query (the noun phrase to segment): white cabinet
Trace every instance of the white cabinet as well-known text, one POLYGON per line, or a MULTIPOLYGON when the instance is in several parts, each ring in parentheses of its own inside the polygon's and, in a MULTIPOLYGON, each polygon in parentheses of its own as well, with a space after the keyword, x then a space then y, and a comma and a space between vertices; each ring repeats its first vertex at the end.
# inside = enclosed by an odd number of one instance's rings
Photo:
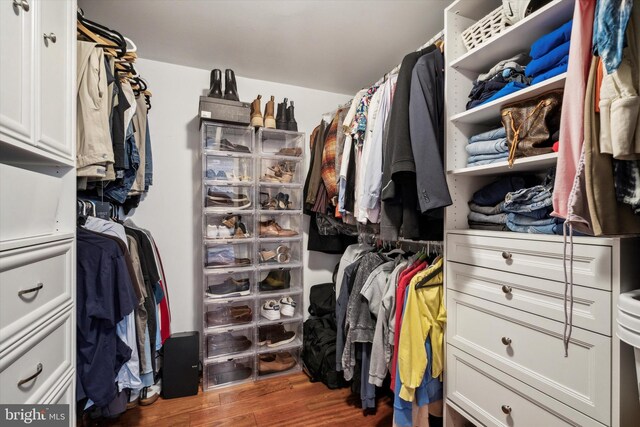
POLYGON ((36 161, 47 161, 59 164, 72 165, 75 156, 72 136, 75 126, 73 106, 75 97, 75 0, 0 0, 0 88, 0 141, 3 147, 23 149, 26 154, 36 155, 36 161))
POLYGON ((34 11, 32 5, 32 0, 0 0, 0 139, 4 141, 9 139, 15 142, 34 144, 33 133, 33 95, 34 91, 33 66, 33 49, 34 11))
POLYGON ((72 100, 71 93, 75 92, 71 85, 73 80, 70 75, 76 71, 68 66, 72 54, 75 37, 73 31, 75 27, 75 18, 73 10, 73 2, 66 0, 45 0, 36 3, 38 24, 34 39, 34 44, 36 49, 37 89, 38 96, 36 104, 37 119, 36 124, 37 146, 42 149, 69 159, 73 157, 70 134, 73 130, 73 114, 71 110, 72 100))

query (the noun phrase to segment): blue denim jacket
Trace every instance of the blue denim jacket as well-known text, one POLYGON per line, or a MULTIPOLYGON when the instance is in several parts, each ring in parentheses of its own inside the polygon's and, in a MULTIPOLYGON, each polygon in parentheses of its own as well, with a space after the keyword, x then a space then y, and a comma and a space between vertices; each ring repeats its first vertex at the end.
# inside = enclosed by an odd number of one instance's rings
POLYGON ((629 20, 633 6, 634 0, 598 0, 596 6, 593 33, 593 51, 594 55, 600 56, 606 69, 608 74, 617 70, 621 63, 622 59, 623 49, 625 45, 625 33, 629 20))

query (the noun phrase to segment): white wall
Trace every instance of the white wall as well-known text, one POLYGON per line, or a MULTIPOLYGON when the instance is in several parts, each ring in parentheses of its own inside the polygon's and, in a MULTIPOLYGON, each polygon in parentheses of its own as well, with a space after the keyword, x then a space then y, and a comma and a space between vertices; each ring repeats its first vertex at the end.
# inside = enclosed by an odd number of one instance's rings
MULTIPOLYGON (((151 100, 152 108, 149 113, 150 132, 153 150, 154 183, 149 193, 132 216, 134 221, 152 232, 161 252, 170 299, 173 332, 201 329, 202 304, 201 213, 200 186, 201 177, 199 120, 197 116, 199 96, 207 94, 209 82, 209 71, 149 60, 138 59, 135 67, 148 83, 153 96, 151 100)), ((347 101, 351 96, 270 82, 237 77, 238 90, 241 100, 250 102, 259 94, 263 95, 263 104, 273 94, 280 103, 285 96, 295 102, 295 112, 299 130, 306 133, 307 162, 304 171, 308 168, 308 139, 312 130, 319 122, 322 114, 347 101)), ((304 237, 304 257, 305 315, 308 302, 308 290, 310 285, 330 281, 334 265, 339 260, 339 256, 306 251, 307 233, 304 237)), ((304 229, 308 230, 308 219, 306 215, 304 229)))

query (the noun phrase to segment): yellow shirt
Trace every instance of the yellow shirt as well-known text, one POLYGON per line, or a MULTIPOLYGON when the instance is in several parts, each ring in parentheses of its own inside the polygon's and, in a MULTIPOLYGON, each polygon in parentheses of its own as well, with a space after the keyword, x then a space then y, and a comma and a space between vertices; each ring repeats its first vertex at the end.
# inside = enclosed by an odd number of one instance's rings
MULTIPOLYGON (((400 397, 406 401, 413 401, 416 388, 421 385, 428 361, 425 346, 425 342, 428 336, 431 336, 432 358, 432 370, 430 374, 434 378, 440 377, 443 371, 444 326, 446 322, 446 311, 444 301, 444 290, 442 285, 416 289, 415 286, 425 277, 433 273, 437 269, 441 270, 427 282, 428 285, 443 284, 443 261, 441 257, 438 261, 416 275, 411 281, 407 289, 407 300, 404 310, 398 352, 398 364, 401 383, 400 392, 400 397)), ((403 302, 397 300, 396 305, 401 305, 403 302)))

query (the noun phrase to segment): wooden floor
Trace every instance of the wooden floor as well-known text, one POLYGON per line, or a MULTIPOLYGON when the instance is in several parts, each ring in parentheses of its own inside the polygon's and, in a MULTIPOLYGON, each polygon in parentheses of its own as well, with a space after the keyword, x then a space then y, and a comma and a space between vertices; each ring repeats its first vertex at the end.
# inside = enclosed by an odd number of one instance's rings
POLYGON ((152 426, 156 427, 175 426, 225 426, 234 427, 257 426, 358 426, 392 426, 392 400, 387 397, 379 398, 376 414, 364 416, 360 406, 360 397, 352 395, 349 388, 330 391, 323 383, 311 383, 303 373, 299 373, 205 393, 200 392, 197 396, 166 400, 160 399, 152 405, 145 407, 137 407, 128 411, 117 420, 99 422, 97 426, 152 426))

